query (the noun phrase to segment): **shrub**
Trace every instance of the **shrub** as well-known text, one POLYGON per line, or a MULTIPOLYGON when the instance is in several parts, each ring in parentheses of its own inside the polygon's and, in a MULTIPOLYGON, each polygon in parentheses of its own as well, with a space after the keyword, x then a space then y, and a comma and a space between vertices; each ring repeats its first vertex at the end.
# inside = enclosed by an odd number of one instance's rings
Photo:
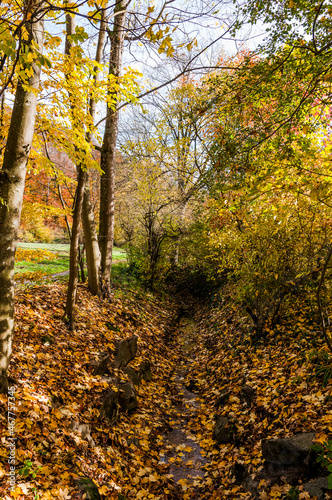
POLYGON ((55 260, 57 258, 57 254, 53 252, 47 250, 39 249, 28 249, 18 248, 16 251, 15 258, 16 262, 20 261, 31 262, 33 261, 38 262, 55 260))

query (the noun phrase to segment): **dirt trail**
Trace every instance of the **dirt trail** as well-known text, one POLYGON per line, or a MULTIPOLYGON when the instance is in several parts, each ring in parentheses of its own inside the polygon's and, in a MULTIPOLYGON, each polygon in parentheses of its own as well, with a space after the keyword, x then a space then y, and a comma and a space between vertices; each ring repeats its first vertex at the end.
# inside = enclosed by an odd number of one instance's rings
POLYGON ((181 317, 177 339, 183 359, 173 378, 177 392, 177 403, 174 408, 171 423, 172 430, 165 435, 166 453, 160 456, 160 461, 170 465, 170 472, 174 477, 174 481, 186 489, 186 484, 193 492, 192 498, 200 498, 198 485, 200 480, 204 478, 204 466, 207 462, 196 437, 190 429, 194 427, 192 424, 200 410, 200 404, 199 397, 185 387, 184 378, 189 366, 193 361, 192 354, 196 329, 196 324, 190 317, 181 317))

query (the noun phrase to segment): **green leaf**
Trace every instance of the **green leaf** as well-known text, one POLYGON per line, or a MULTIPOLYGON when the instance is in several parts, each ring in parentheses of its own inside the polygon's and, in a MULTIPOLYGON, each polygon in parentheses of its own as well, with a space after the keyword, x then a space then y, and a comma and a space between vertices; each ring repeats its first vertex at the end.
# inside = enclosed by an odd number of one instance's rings
POLYGON ((332 474, 329 474, 328 479, 328 489, 332 490, 332 474))

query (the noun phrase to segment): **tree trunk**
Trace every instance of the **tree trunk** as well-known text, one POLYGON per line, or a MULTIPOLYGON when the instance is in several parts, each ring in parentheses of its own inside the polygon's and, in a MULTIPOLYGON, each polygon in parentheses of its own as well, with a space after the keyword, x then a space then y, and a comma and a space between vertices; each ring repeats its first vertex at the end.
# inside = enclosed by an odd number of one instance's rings
POLYGON ((69 279, 65 312, 65 318, 69 325, 71 331, 73 331, 75 327, 75 308, 77 292, 78 274, 78 247, 80 232, 80 224, 83 200, 85 181, 85 173, 79 165, 78 170, 78 178, 75 196, 75 201, 73 215, 72 233, 71 237, 70 254, 70 262, 69 279))
MULTIPOLYGON (((79 249, 80 223, 82 210, 86 176, 85 172, 82 169, 82 165, 77 165, 77 185, 75 193, 75 197, 73 213, 73 219, 71 235, 70 250, 69 273, 69 278, 65 311, 65 320, 69 325, 71 331, 75 330, 75 307, 77 294, 77 290, 79 266, 78 257, 79 259, 79 249)), ((65 54, 66 56, 70 57, 70 55, 72 44, 69 37, 75 32, 75 20, 71 15, 67 14, 66 17, 66 31, 65 54)), ((72 126, 75 128, 77 124, 74 117, 75 113, 75 108, 71 103, 72 119, 72 126)), ((70 75, 66 75, 66 78, 70 78, 70 75)), ((69 99, 71 96, 69 92, 69 99)))
MULTIPOLYGON (((84 266, 84 260, 85 246, 84 239, 82 243, 80 238, 78 245, 78 259, 79 269, 78 278, 81 283, 85 283, 86 282, 84 266)), ((84 199, 84 192, 83 194, 83 201, 84 199)))
POLYGON ((186 207, 188 202, 187 201, 183 203, 182 202, 180 209, 180 215, 179 232, 178 236, 176 238, 175 243, 175 247, 173 261, 174 266, 177 266, 179 263, 179 255, 182 237, 182 229, 185 216, 186 207))
MULTIPOLYGON (((21 81, 18 81, 10 125, 4 155, 3 165, 0 171, 0 300, 0 392, 6 393, 8 384, 7 378, 9 362, 11 357, 14 326, 14 262, 21 212, 27 163, 33 138, 37 103, 37 93, 28 91, 21 81)), ((23 44, 29 48, 33 39, 39 51, 42 51, 43 43, 43 21, 32 18, 34 22, 27 22, 25 26, 29 34, 29 39, 23 44)), ((32 65, 33 75, 29 80, 29 85, 37 91, 39 87, 41 70, 35 60, 32 65)), ((28 3, 32 17, 37 6, 41 4, 36 0, 32 0, 28 3)))
MULTIPOLYGON (((89 177, 87 173, 84 194, 82 217, 82 223, 84 232, 88 277, 88 287, 92 295, 100 295, 100 280, 99 276, 100 266, 100 252, 98 243, 98 239, 91 200, 89 181, 89 177)), ((105 43, 107 23, 106 22, 106 9, 103 9, 101 15, 101 20, 95 59, 97 63, 100 63, 102 59, 102 54, 105 43)), ((90 99, 89 107, 89 111, 92 118, 94 121, 96 110, 96 103, 95 99, 90 99)), ((94 81, 98 82, 99 71, 97 66, 95 69, 94 81)), ((87 139, 90 143, 92 140, 92 135, 89 131, 87 134, 87 139)))
MULTIPOLYGON (((101 177, 100 192, 100 212, 99 235, 99 245, 101 253, 101 268, 103 285, 107 294, 110 294, 110 280, 114 232, 114 215, 115 193, 115 152, 118 133, 119 111, 108 106, 107 111, 107 116, 103 141, 101 156, 101 168, 103 172, 101 177)), ((124 27, 126 15, 124 0, 117 0, 114 10, 114 22, 113 31, 110 37, 111 48, 110 53, 109 74, 118 77, 121 71, 124 40, 124 27)), ((117 92, 113 92, 109 94, 116 103, 117 101, 117 92)))
POLYGON ((90 189, 87 175, 84 193, 82 216, 82 222, 84 234, 86 253, 86 257, 88 277, 88 284, 91 294, 95 295, 99 295, 100 291, 99 273, 100 263, 100 253, 98 243, 98 238, 95 223, 93 210, 91 202, 90 189))

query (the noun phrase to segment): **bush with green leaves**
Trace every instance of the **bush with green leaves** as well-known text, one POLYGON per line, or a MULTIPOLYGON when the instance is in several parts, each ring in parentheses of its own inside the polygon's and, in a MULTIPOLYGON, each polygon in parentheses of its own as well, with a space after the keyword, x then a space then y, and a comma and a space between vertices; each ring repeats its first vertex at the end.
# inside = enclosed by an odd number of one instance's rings
POLYGON ((315 289, 320 270, 332 232, 328 220, 328 211, 308 200, 289 194, 283 196, 263 197, 253 201, 237 193, 231 192, 223 197, 210 203, 209 218, 200 228, 200 245, 196 245, 196 261, 203 262, 212 279, 218 281, 219 277, 227 275, 229 282, 233 284, 236 300, 245 307, 254 322, 256 333, 261 334, 266 327, 274 327, 280 318, 285 297, 291 294, 297 294, 315 289))

